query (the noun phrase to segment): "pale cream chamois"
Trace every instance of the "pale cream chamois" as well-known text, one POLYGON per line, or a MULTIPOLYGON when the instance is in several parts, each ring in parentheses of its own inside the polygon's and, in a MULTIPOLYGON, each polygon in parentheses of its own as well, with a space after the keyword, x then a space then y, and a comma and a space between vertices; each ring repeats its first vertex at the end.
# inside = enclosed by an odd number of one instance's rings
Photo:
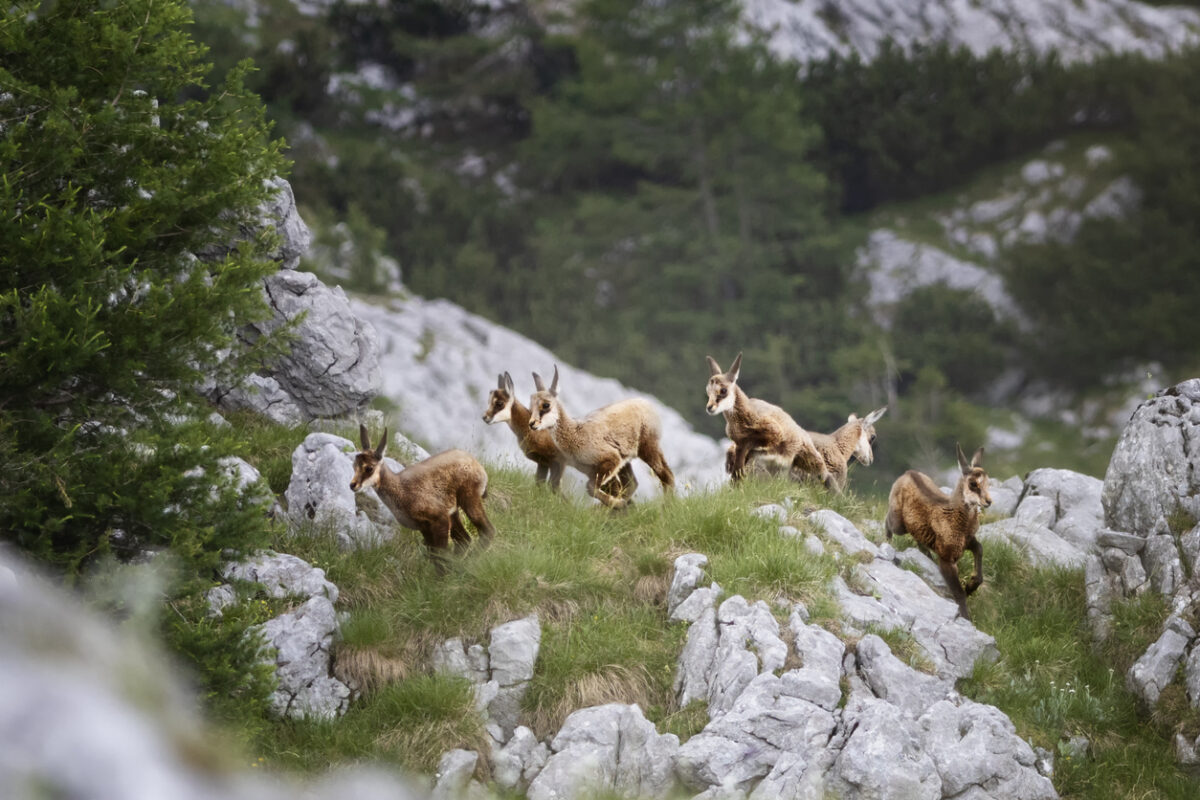
POLYGON ((969 463, 960 446, 956 444, 957 457, 961 474, 951 494, 947 496, 930 477, 916 470, 908 470, 896 480, 890 492, 885 527, 888 541, 895 535, 910 534, 926 554, 931 550, 937 555, 940 569, 963 618, 971 620, 965 599, 982 585, 982 547, 976 536, 980 523, 980 509, 991 505, 988 475, 981 465, 984 449, 980 446, 969 463), (974 573, 965 585, 959 581, 958 561, 967 549, 973 554, 974 573))
POLYGON ((661 482, 665 495, 673 491, 674 477, 661 450, 661 421, 655 408, 648 400, 637 398, 617 402, 593 411, 579 421, 572 419, 558 399, 558 371, 556 366, 552 382, 548 390, 537 373, 533 374, 536 390, 530 400, 531 430, 549 430, 568 464, 583 473, 587 480, 587 493, 610 508, 619 509, 627 507, 638 485, 629 463, 638 457, 647 464, 661 482), (616 480, 620 488, 620 495, 612 495, 610 483, 616 480))
POLYGON ((745 472, 746 461, 752 452, 761 451, 783 458, 794 475, 816 475, 826 487, 832 487, 833 478, 809 433, 800 426, 781 408, 765 401, 748 397, 737 384, 742 357, 740 352, 728 372, 723 371, 711 356, 706 357, 712 373, 707 385, 707 411, 710 415, 725 414, 726 434, 734 443, 727 453, 726 470, 734 481, 741 480, 745 472))
POLYGON ((445 572, 448 543, 453 539, 456 551, 462 552, 472 540, 459 515, 461 509, 475 526, 482 547, 488 544, 496 531, 484 511, 483 501, 487 494, 488 476, 482 465, 466 451, 454 449, 439 453, 397 472, 392 471, 383 461, 388 439, 386 427, 377 448, 372 450, 366 425, 359 425, 362 449, 354 458, 354 475, 349 487, 355 492, 373 487, 401 526, 420 531, 430 557, 439 572, 445 572))
MULTIPOLYGON (((510 374, 506 371, 498 376, 497 388, 490 392, 488 403, 482 418, 488 425, 506 421, 518 440, 518 445, 525 456, 536 464, 535 482, 542 483, 548 481, 554 491, 559 491, 563 473, 567 464, 565 456, 560 452, 550 430, 534 430, 529 426, 531 411, 516 398, 514 384, 510 374)), ((626 463, 615 481, 603 487, 606 492, 617 495, 623 494, 627 485, 637 486, 631 466, 626 463)))

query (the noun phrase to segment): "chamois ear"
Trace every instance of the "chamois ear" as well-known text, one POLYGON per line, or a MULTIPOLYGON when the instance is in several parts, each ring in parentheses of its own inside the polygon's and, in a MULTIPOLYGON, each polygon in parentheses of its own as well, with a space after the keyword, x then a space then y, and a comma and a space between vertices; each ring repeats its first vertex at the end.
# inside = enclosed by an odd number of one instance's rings
POLYGON ((738 356, 737 356, 726 375, 726 376, 731 383, 736 383, 740 372, 740 367, 743 353, 739 352, 738 356))
POLYGON ((360 423, 360 440, 363 450, 367 451, 371 450, 371 446, 369 438, 368 430, 365 424, 360 423))
POLYGON ((557 396, 558 390, 557 391, 559 377, 557 365, 555 365, 554 370, 554 374, 551 385, 549 391, 552 396, 557 396))
POLYGON ((850 423, 854 422, 859 419, 855 413, 850 413, 847 418, 847 422, 850 423))
POLYGON ((545 387, 543 381, 541 377, 538 373, 534 372, 532 374, 535 386, 535 390, 539 392, 545 391, 545 387))
POLYGON ((971 462, 971 467, 976 468, 982 468, 982 460, 984 453, 984 447, 980 446, 974 453, 971 462))
POLYGON ((872 425, 882 417, 887 410, 888 406, 885 406, 869 413, 863 422, 868 425, 872 425))
POLYGON ((385 426, 382 437, 379 442, 378 446, 375 451, 376 458, 381 459, 383 458, 388 442, 388 428, 385 426))
POLYGON ((721 375, 723 371, 715 360, 710 356, 706 356, 707 362, 709 366, 711 375, 714 376, 721 375))
POLYGON ((971 467, 966 458, 960 444, 956 442, 956 453, 961 472, 964 475, 970 472, 971 467))
POLYGON ((504 388, 511 395, 515 395, 515 389, 513 381, 510 374, 506 371, 503 375, 503 379, 501 388, 504 388))
POLYGON ((505 385, 505 374, 498 374, 498 378, 497 389, 501 390, 505 390, 506 386, 505 385))

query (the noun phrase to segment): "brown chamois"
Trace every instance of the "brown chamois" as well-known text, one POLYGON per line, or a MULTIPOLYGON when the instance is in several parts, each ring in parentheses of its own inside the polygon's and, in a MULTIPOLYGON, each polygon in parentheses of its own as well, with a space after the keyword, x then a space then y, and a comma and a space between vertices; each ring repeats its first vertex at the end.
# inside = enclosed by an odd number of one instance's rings
POLYGON ((470 544, 470 537, 459 515, 461 509, 476 528, 482 546, 489 544, 496 531, 484 511, 483 500, 487 494, 488 475, 480 463, 468 453, 455 449, 444 451, 412 465, 397 473, 388 468, 383 460, 388 440, 386 427, 377 448, 372 450, 366 425, 359 425, 362 450, 354 458, 354 475, 349 487, 355 492, 373 487, 401 526, 419 531, 423 536, 428 553, 438 571, 444 573, 446 569, 445 559, 450 539, 454 541, 456 551, 461 552, 470 544))
POLYGON ((530 401, 530 429, 550 431, 558 448, 568 463, 587 477, 587 493, 610 508, 621 509, 627 507, 638 485, 629 463, 638 457, 647 464, 661 482, 665 495, 673 491, 674 477, 661 450, 661 421, 655 407, 647 400, 638 398, 621 401, 595 410, 579 421, 572 420, 558 398, 558 371, 556 365, 551 386, 547 389, 538 373, 533 373, 536 390, 530 401), (620 495, 611 494, 612 485, 620 486, 620 495))
POLYGON ((744 476, 746 461, 752 452, 759 450, 781 457, 789 464, 794 474, 813 474, 831 489, 833 478, 809 433, 800 426, 781 408, 765 401, 748 397, 737 384, 742 356, 740 352, 728 372, 724 372, 710 355, 706 357, 712 373, 707 385, 707 412, 711 415, 724 414, 726 421, 726 435, 734 442, 726 457, 726 470, 735 482, 744 476))
POLYGON ((976 536, 979 526, 980 509, 991 505, 988 475, 981 465, 984 448, 980 447, 968 463, 960 445, 955 444, 961 474, 950 496, 945 495, 931 478, 916 470, 908 470, 896 480, 890 492, 885 525, 888 541, 895 535, 910 534, 926 554, 931 550, 937 555, 940 569, 963 618, 971 620, 965 599, 982 585, 982 547, 976 536), (959 578, 958 561, 967 549, 973 554, 974 574, 964 585, 959 578))
POLYGON ((498 375, 498 386, 490 392, 487 407, 482 418, 485 423, 507 422, 517 439, 518 445, 525 456, 537 465, 535 479, 538 484, 548 481, 554 491, 559 491, 561 479, 566 466, 566 460, 558 449, 550 432, 534 430, 529 426, 530 410, 516 399, 514 385, 509 372, 498 375))

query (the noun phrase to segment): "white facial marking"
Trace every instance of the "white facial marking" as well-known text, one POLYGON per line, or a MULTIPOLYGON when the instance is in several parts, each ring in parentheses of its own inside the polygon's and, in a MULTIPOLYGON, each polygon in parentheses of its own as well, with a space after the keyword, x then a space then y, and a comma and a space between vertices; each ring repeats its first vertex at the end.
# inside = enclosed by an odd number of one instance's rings
POLYGON ((557 407, 552 406, 550 410, 542 414, 539 419, 536 430, 546 430, 555 427, 558 422, 558 418, 557 407))
POLYGON ((862 429, 854 454, 855 458, 865 466, 871 465, 873 458, 873 452, 869 435, 866 429, 862 429))

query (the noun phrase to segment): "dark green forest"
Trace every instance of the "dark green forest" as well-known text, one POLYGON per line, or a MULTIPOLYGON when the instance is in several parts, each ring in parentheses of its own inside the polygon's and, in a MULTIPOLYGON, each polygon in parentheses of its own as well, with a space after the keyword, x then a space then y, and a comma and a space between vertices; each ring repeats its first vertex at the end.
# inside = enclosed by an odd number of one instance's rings
MULTIPOLYGON (((548 345, 569 362, 652 392, 701 423, 696 374, 709 353, 726 362, 743 349, 754 394, 779 402, 810 428, 835 426, 849 412, 900 399, 891 423, 908 438, 942 448, 983 433, 966 408, 1010 365, 1069 392, 1087 392, 1119 370, 1154 359, 1175 372, 1194 368, 1197 315, 1188 312, 1200 298, 1195 219, 1200 208, 1199 52, 1184 52, 1162 61, 1120 55, 1068 66, 1056 57, 994 52, 981 57, 945 46, 886 48, 872 61, 837 57, 802 67, 773 60, 763 41, 739 34, 735 2, 644 3, 637 0, 584 0, 565 20, 535 3, 499 14, 462 2, 337 3, 322 17, 302 17, 286 1, 268 5, 254 29, 224 3, 198 2, 196 31, 220 69, 250 55, 259 68, 250 79, 290 147, 296 195, 317 230, 339 220, 398 260, 407 286, 419 294, 447 298, 548 345), (1145 194, 1141 210, 1122 222, 1086 223, 1074 243, 1027 246, 1007 251, 1000 269, 1032 325, 1018 332, 963 292, 933 288, 905 299, 889 332, 864 313, 853 261, 874 212, 892 205, 953 192, 986 169, 1036 154, 1052 141, 1102 135, 1145 194), (348 87, 341 77, 366 66, 387 80, 348 87)), ((379 292, 383 281, 369 258, 357 261, 348 288, 379 292)))

